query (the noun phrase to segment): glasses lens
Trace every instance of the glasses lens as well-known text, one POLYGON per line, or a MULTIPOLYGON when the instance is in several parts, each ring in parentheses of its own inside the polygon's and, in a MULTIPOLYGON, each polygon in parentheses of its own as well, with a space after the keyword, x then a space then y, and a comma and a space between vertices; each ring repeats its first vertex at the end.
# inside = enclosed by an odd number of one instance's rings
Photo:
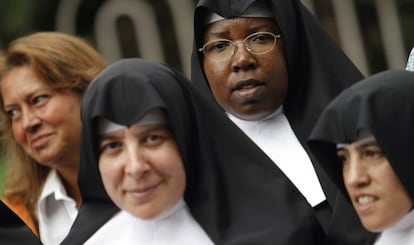
POLYGON ((276 37, 274 34, 265 32, 260 32, 252 35, 246 38, 246 44, 249 48, 253 54, 263 54, 272 50, 276 43, 276 37))
POLYGON ((234 48, 231 42, 231 41, 222 39, 224 40, 215 40, 208 43, 204 46, 204 53, 207 58, 212 60, 216 60, 216 61, 229 59, 233 54, 234 50, 234 48))

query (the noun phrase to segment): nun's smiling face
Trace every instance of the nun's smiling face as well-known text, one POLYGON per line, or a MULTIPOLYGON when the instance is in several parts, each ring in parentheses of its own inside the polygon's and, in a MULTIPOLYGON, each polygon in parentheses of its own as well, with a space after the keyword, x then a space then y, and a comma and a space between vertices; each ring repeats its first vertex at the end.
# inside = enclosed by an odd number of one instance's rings
POLYGON ((396 223, 410 211, 413 207, 413 203, 408 194, 393 170, 390 164, 377 143, 372 142, 346 144, 338 149, 337 154, 343 165, 343 179, 350 198, 354 207, 357 212, 360 219, 365 228, 374 232, 380 232, 396 223))
POLYGON ((99 169, 105 189, 110 197, 118 207, 142 219, 151 219, 156 217, 176 204, 182 197, 185 189, 186 179, 182 159, 174 138, 170 131, 165 124, 157 124, 141 125, 137 124, 126 128, 119 128, 103 134, 99 144, 100 153, 99 164, 99 169))
MULTIPOLYGON (((213 94, 218 102, 228 113, 245 120, 257 120, 266 117, 275 111, 282 104, 286 97, 288 77, 286 64, 283 49, 283 36, 276 39, 276 45, 268 52, 261 54, 253 54, 240 44, 232 56, 225 60, 214 60, 210 59, 204 55, 203 62, 204 72, 208 81, 213 94)), ((226 39, 232 41, 242 41, 248 36, 258 32, 269 32, 276 35, 281 34, 276 21, 272 18, 264 18, 254 17, 250 18, 243 17, 239 18, 221 20, 208 25, 204 34, 203 40, 203 44, 219 39, 226 39)))

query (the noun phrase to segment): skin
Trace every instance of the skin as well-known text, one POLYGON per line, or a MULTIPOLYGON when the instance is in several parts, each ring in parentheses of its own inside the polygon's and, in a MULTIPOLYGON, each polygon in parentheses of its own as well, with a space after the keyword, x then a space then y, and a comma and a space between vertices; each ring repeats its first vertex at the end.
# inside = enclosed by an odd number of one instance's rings
MULTIPOLYGON (((288 80, 287 69, 283 49, 284 43, 283 36, 277 40, 276 47, 266 54, 255 55, 250 53, 240 45, 234 55, 229 60, 221 61, 213 61, 203 58, 203 69, 213 94, 216 99, 225 111, 241 119, 248 120, 259 120, 273 113, 284 102, 287 92, 287 84, 288 80)), ((262 31, 271 32, 275 34, 280 34, 279 28, 275 20, 270 18, 236 18, 222 20, 211 24, 207 27, 203 37, 203 44, 216 39, 227 39, 233 41, 241 41, 247 36, 253 33, 262 31)))
POLYGON ((134 125, 128 128, 119 129, 102 135, 100 142, 100 148, 99 169, 105 189, 110 197, 118 207, 142 219, 152 219, 173 206, 182 198, 185 188, 186 180, 183 162, 174 138, 166 125, 156 124, 150 125, 134 125))
POLYGON ((374 232, 380 232, 396 223, 408 213, 413 207, 413 202, 393 170, 387 159, 378 145, 374 142, 367 142, 362 144, 356 143, 348 144, 339 149, 337 153, 343 164, 343 177, 345 185, 353 205, 362 223, 367 230, 374 232))
POLYGON ((40 164, 46 166, 56 169, 61 177, 67 189, 68 194, 74 198, 79 206, 81 198, 77 186, 77 173, 79 161, 79 151, 81 126, 80 113, 81 95, 71 90, 58 91, 51 87, 48 82, 38 78, 29 66, 15 67, 1 80, 1 91, 4 102, 4 108, 11 120, 13 134, 17 142, 24 150, 31 157, 40 164))

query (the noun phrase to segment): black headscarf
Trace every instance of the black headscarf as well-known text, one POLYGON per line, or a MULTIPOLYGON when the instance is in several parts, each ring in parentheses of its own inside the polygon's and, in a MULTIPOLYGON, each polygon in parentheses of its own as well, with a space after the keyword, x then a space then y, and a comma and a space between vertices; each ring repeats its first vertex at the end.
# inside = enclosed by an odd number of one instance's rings
POLYGON ((42 244, 40 240, 20 218, 6 205, 0 200, 0 244, 13 245, 29 244, 31 245, 42 244))
MULTIPOLYGON (((328 244, 370 244, 373 238, 362 226, 356 214, 352 208, 344 199, 308 150, 306 141, 323 108, 341 91, 364 77, 360 72, 335 42, 325 31, 310 12, 304 7, 300 0, 266 0, 280 29, 284 43, 284 52, 287 64, 288 82, 288 93, 283 105, 286 116, 295 134, 309 155, 312 161, 328 202, 332 209, 332 217, 328 228, 328 244)), ((197 88, 212 99, 213 97, 203 70, 203 54, 197 51, 203 44, 203 36, 205 29, 205 15, 212 11, 217 13, 225 18, 240 16, 255 0, 200 0, 195 8, 194 17, 194 39, 191 68, 191 82, 195 84, 197 88)))
POLYGON ((360 129, 368 129, 375 138, 397 175, 406 189, 412 200, 414 200, 414 166, 412 152, 414 148, 414 73, 407 71, 385 71, 372 76, 345 90, 327 106, 314 128, 309 140, 310 148, 313 152, 329 175, 346 195, 342 174, 342 165, 339 161, 336 154, 336 143, 351 143, 356 140, 360 129))
POLYGON ((193 88, 190 82, 167 66, 139 59, 127 59, 116 62, 103 71, 92 83, 84 95, 81 108, 82 128, 82 140, 79 183, 84 203, 72 229, 64 244, 79 244, 86 240, 117 211, 105 192, 98 170, 98 136, 97 117, 104 117, 118 124, 131 125, 135 123, 151 109, 160 108, 165 112, 168 124, 175 138, 183 159, 187 180, 184 198, 194 218, 198 222, 215 244, 274 244, 287 245, 322 244, 323 235, 310 207, 301 195, 286 195, 286 193, 295 193, 295 188, 264 154, 257 148, 251 147, 252 143, 222 112, 212 101, 193 88))

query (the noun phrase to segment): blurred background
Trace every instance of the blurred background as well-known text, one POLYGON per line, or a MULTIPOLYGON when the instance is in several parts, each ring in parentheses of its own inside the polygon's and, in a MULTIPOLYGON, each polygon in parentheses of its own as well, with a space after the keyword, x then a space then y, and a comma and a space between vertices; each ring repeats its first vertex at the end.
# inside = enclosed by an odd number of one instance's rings
MULTIPOLYGON (((189 76, 190 72, 190 57, 192 46, 193 8, 198 0, 0 0, 0 48, 4 47, 12 40, 20 36, 36 31, 58 31, 76 34, 89 40, 104 56, 109 63, 124 57, 140 57, 156 60, 170 64, 189 76)), ((405 65, 409 52, 414 44, 414 0, 303 0, 304 3, 366 76, 390 68, 401 68, 405 65)))
MULTIPOLYGON (((109 63, 125 57, 140 57, 163 62, 171 65, 189 77, 190 73, 190 59, 192 47, 193 9, 198 0, 0 0, 0 49, 6 47, 10 41, 18 37, 37 31, 59 31, 78 35, 86 39, 100 51, 109 63)), ((364 74, 369 75, 387 69, 404 69, 408 55, 414 44, 414 0, 303 0, 303 2, 364 74)), ((3 165, 0 164, 0 174, 3 165)))

